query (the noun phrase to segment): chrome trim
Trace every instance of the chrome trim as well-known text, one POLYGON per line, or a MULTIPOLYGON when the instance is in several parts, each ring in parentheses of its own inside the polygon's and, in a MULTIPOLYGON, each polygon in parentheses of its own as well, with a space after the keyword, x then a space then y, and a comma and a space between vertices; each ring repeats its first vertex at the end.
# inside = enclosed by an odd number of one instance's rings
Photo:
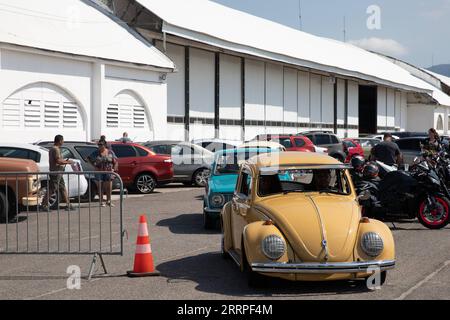
POLYGON ((204 207, 204 211, 208 213, 218 213, 220 214, 222 209, 211 209, 207 207, 204 207))
POLYGON ((348 262, 344 263, 251 263, 252 271, 264 273, 326 273, 330 274, 337 273, 363 273, 367 272, 367 269, 371 267, 378 267, 382 271, 393 269, 395 266, 395 260, 385 260, 381 261, 348 262))

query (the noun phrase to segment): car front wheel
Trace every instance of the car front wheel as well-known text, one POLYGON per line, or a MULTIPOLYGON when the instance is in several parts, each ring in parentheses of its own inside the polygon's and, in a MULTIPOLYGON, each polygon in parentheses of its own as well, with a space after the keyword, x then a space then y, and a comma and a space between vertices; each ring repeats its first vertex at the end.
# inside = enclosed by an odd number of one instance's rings
POLYGON ((145 173, 144 174, 140 174, 136 179, 134 188, 139 192, 143 194, 148 194, 153 192, 156 186, 156 180, 151 174, 145 173))

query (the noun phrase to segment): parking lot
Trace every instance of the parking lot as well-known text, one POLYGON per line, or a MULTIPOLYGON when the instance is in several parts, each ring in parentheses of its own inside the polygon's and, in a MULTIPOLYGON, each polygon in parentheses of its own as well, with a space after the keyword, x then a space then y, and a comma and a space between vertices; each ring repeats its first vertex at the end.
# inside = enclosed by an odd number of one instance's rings
MULTIPOLYGON (((68 290, 66 283, 69 276, 66 272, 68 265, 79 265, 83 276, 87 275, 92 256, 34 255, 0 255, 0 299, 260 299, 446 299, 450 294, 450 226, 442 230, 427 230, 417 223, 406 222, 391 224, 396 243, 397 267, 389 272, 387 281, 381 290, 369 291, 362 282, 302 283, 293 283, 282 281, 270 281, 266 287, 255 289, 249 288, 245 277, 231 260, 224 260, 220 254, 220 232, 203 230, 202 209, 203 189, 187 188, 177 185, 169 185, 150 195, 128 195, 124 202, 124 227, 128 232, 128 239, 124 238, 124 256, 106 256, 105 261, 109 274, 101 275, 101 267, 91 281, 82 278, 80 290, 68 290), (161 277, 127 278, 126 271, 132 269, 139 215, 147 214, 152 248, 157 268, 161 273, 161 277)), ((28 220, 36 219, 36 213, 30 213, 28 220)))

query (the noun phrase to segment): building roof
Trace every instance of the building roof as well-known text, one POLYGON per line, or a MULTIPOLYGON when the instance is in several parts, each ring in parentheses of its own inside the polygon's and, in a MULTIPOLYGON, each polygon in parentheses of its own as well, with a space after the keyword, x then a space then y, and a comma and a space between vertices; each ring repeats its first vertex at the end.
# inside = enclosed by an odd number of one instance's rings
POLYGON ((0 43, 4 43, 53 51, 149 66, 167 69, 175 69, 172 61, 125 24, 101 7, 88 0, 36 0, 32 1, 26 0, 0 0, 0 43))
POLYGON ((448 86, 450 87, 450 77, 445 76, 428 70, 423 70, 437 78, 442 82, 448 86))
POLYGON ((142 5, 164 21, 162 31, 166 33, 233 51, 290 64, 302 66, 345 76, 353 77, 370 81, 383 85, 390 86, 410 91, 424 92, 428 93, 419 81, 403 69, 376 55, 350 44, 316 36, 270 21, 233 9, 211 1, 203 0, 137 0, 142 5))

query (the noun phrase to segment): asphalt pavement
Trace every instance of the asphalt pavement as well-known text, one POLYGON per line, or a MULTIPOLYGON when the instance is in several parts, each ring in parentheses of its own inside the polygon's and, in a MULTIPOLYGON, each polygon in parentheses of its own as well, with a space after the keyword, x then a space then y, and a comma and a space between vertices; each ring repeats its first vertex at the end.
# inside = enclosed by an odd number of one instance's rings
MULTIPOLYGON (((392 229, 396 244, 397 265, 395 269, 388 272, 387 283, 379 290, 369 290, 362 281, 346 281, 317 283, 270 280, 264 288, 249 288, 245 277, 231 260, 224 260, 220 254, 220 231, 204 231, 202 223, 202 189, 188 188, 173 185, 160 189, 153 195, 128 195, 124 202, 123 221, 128 237, 124 239, 124 256, 104 256, 108 274, 103 275, 99 264, 91 281, 86 280, 93 255, 0 255, 0 299, 223 299, 227 300, 244 299, 444 299, 450 299, 450 226, 442 230, 428 230, 415 222, 388 224, 392 229), (154 258, 157 268, 161 273, 160 277, 128 278, 125 271, 132 270, 139 215, 145 214, 149 222, 149 230, 154 258), (68 266, 79 266, 83 277, 79 289, 68 289, 68 266)), ((77 245, 87 249, 89 236, 86 219, 81 218, 78 225, 76 218, 70 227, 72 250, 76 250, 77 245)), ((117 231, 119 226, 117 218, 118 200, 112 210, 110 226, 114 237, 103 236, 102 249, 116 251, 120 249, 120 237, 117 231)), ((19 223, 19 233, 25 232, 27 224, 34 227, 37 217, 37 213, 29 213, 28 217, 19 223)), ((55 211, 47 218, 44 213, 39 219, 43 228, 47 222, 51 230, 51 221, 57 217, 55 211)), ((9 226, 10 240, 9 245, 12 249, 18 242, 14 238, 15 226, 9 226)), ((55 238, 40 239, 41 250, 45 250, 45 245, 53 246, 55 238)), ((61 247, 68 246, 64 236, 60 241, 61 247)), ((98 245, 98 237, 93 241, 92 246, 98 245)), ((30 231, 30 237, 35 238, 36 234, 30 231)), ((4 235, 4 224, 0 229, 4 235)), ((0 248, 6 244, 0 242, 0 248)), ((108 224, 103 229, 108 230, 108 224)))

